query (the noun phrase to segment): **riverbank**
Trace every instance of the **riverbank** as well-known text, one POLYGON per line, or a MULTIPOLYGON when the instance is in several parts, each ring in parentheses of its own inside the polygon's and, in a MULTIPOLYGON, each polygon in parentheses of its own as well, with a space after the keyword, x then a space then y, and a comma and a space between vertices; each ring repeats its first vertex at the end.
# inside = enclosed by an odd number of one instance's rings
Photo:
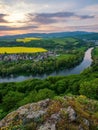
MULTIPOLYGON (((76 75, 62 76, 58 76, 48 77, 42 80, 40 79, 30 79, 26 81, 21 82, 5 83, 0 83, 0 119, 2 119, 5 115, 21 106, 29 103, 34 102, 48 98, 52 98, 52 100, 55 96, 62 95, 62 96, 69 95, 84 95, 89 98, 98 100, 98 91, 97 93, 98 87, 98 69, 96 65, 96 68, 92 66, 88 69, 87 69, 80 74, 76 75)), ((87 103, 87 100, 84 100, 84 103, 87 103)), ((96 115, 98 114, 96 113, 95 113, 96 115)), ((97 105, 98 107, 98 104, 96 104, 97 105)), ((82 99, 81 101, 83 101, 82 99)), ((96 106, 95 108, 97 108, 96 106)))
POLYGON ((64 76, 73 74, 77 74, 81 73, 84 69, 88 68, 92 63, 92 58, 91 54, 93 49, 93 47, 90 48, 86 51, 82 62, 77 66, 73 68, 66 70, 61 70, 57 72, 56 71, 50 74, 44 74, 35 76, 29 75, 31 76, 20 76, 16 77, 4 78, 0 78, 0 82, 2 83, 3 82, 19 82, 30 79, 34 78, 43 79, 47 78, 49 76, 64 76))

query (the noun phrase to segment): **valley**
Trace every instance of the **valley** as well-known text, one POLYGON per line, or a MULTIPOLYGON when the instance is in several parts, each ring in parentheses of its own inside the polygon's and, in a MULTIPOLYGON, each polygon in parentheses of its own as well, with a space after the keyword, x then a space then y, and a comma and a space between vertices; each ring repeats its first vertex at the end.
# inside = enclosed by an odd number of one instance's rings
POLYGON ((0 0, 0 130, 98 130, 98 0, 0 0))
MULTIPOLYGON (((32 127, 36 130, 36 125, 27 126, 31 124, 31 122, 24 124, 19 123, 20 118, 17 118, 18 124, 16 125, 12 123, 9 127, 10 121, 6 127, 2 123, 4 116, 6 120, 8 120, 11 118, 5 116, 9 113, 16 110, 18 108, 32 102, 37 104, 37 102, 49 98, 49 100, 53 100, 54 104, 57 102, 54 98, 60 99, 59 104, 63 98, 67 96, 66 104, 70 100, 73 104, 73 100, 75 100, 74 105, 75 103, 75 107, 69 103, 68 108, 71 106, 73 110, 75 110, 79 115, 83 110, 80 104, 78 111, 77 105, 82 102, 84 107, 86 107, 85 100, 89 103, 91 99, 95 103, 91 105, 96 107, 92 111, 93 118, 89 119, 87 115, 91 116, 90 111, 83 114, 83 118, 78 117, 82 119, 81 122, 77 120, 80 124, 85 119, 91 124, 91 130, 97 130, 97 118, 98 104, 97 100, 98 100, 97 90, 98 86, 97 87, 98 81, 98 72, 97 74, 98 69, 97 64, 98 64, 98 60, 97 56, 98 48, 96 47, 94 42, 90 42, 74 38, 53 38, 51 39, 40 39, 32 40, 27 43, 22 42, 10 41, 2 42, 2 48, 4 44, 7 47, 11 47, 12 43, 14 48, 18 48, 19 47, 24 48, 28 47, 31 49, 36 47, 39 48, 43 48, 45 52, 36 52, 30 53, 31 52, 18 53, 5 53, 0 55, 0 111, 0 115, 2 130, 3 128, 14 129, 15 126, 17 129, 22 127, 23 130, 30 129, 27 127, 32 127), (94 118, 94 124, 90 123, 94 118)), ((68 127, 71 130, 72 127, 78 129, 80 126, 89 130, 88 126, 75 125, 73 121, 69 126, 64 126, 64 129, 68 127)), ((35 120, 33 123, 39 126, 39 122, 38 124, 35 120)), ((64 121, 68 121, 68 119, 64 117, 64 121)), ((11 115, 14 121, 14 115, 11 115)), ((55 110, 52 108, 51 112, 55 110)), ((44 128, 46 126, 40 126, 44 128)), ((51 107, 49 104, 49 108, 51 107)), ((87 104, 88 110, 89 108, 87 104)), ((59 128, 60 126, 56 126, 59 128)), ((63 108, 58 108, 61 109, 63 108)), ((61 126, 61 121, 60 124, 61 126)))

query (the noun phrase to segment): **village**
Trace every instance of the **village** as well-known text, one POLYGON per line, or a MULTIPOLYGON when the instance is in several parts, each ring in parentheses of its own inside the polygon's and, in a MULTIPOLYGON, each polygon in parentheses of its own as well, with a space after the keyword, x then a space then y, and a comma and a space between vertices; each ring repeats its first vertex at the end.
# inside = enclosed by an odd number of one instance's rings
POLYGON ((28 53, 14 54, 0 54, 0 61, 6 61, 10 62, 14 61, 25 60, 37 61, 46 59, 50 57, 56 57, 57 56, 55 52, 49 51, 48 52, 38 53, 26 54, 28 53))

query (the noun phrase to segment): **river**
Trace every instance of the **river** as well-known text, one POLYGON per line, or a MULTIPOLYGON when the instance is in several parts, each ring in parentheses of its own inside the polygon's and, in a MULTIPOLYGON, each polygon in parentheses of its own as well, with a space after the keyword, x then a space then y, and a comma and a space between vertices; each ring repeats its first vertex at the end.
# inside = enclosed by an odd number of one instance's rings
POLYGON ((46 74, 35 76, 21 76, 10 78, 12 77, 8 78, 0 78, 0 81, 1 83, 6 82, 19 82, 33 78, 36 78, 43 79, 49 76, 65 76, 74 74, 78 74, 82 72, 82 71, 90 66, 92 62, 92 58, 91 53, 93 49, 93 47, 91 48, 89 48, 85 53, 83 61, 77 66, 71 69, 65 70, 61 70, 58 72, 54 72, 50 74, 46 74))

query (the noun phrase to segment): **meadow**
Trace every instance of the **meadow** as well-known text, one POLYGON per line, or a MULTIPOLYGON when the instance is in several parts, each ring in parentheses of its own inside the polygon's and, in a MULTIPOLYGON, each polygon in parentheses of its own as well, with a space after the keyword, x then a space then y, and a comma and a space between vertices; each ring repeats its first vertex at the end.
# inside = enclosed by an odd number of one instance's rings
POLYGON ((27 38, 28 37, 21 39, 16 39, 17 42, 22 42, 27 43, 34 40, 41 40, 42 38, 31 37, 27 38))
POLYGON ((51 41, 52 39, 55 43, 59 43, 61 45, 67 45, 69 43, 74 43, 74 45, 79 43, 79 39, 68 37, 70 38, 52 38, 51 41))
POLYGON ((8 53, 8 54, 21 53, 33 53, 42 52, 46 52, 48 50, 41 48, 36 48, 32 47, 34 48, 26 47, 1 47, 0 50, 0 54, 8 53))

